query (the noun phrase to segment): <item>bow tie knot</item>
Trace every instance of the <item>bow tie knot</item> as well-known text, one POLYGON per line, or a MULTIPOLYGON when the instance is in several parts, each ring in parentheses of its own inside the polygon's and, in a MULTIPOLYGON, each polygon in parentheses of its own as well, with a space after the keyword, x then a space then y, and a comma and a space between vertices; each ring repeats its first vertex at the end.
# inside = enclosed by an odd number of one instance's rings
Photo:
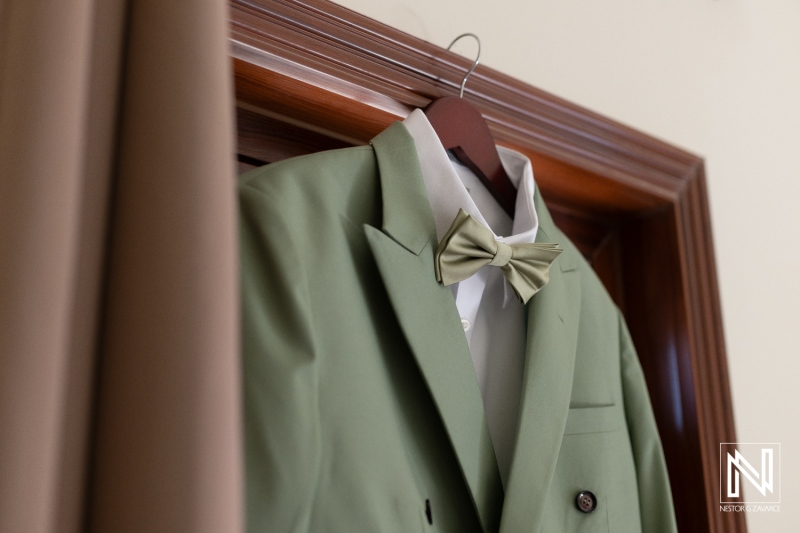
POLYGON ((497 249, 489 265, 502 267, 506 265, 510 260, 512 256, 513 252, 511 246, 501 241, 496 241, 497 249))
POLYGON ((556 243, 533 243, 509 244, 495 239, 493 233, 463 210, 460 209, 452 225, 439 244, 435 258, 436 280, 447 286, 468 278, 484 266, 488 265, 500 267, 504 276, 521 302, 525 303, 549 281, 549 270, 552 263, 562 251, 556 243))

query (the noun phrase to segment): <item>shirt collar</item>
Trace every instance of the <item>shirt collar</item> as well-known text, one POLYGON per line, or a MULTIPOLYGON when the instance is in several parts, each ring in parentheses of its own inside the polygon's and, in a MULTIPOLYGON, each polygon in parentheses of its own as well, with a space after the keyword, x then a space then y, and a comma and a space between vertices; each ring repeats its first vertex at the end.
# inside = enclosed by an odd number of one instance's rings
MULTIPOLYGON (((462 208, 487 228, 492 229, 459 177, 436 133, 422 110, 416 108, 403 122, 415 142, 427 196, 433 212, 437 235, 439 242, 449 229, 459 209, 462 208)), ((534 203, 535 188, 531 163, 529 159, 520 153, 501 146, 496 146, 503 166, 517 190, 514 219, 510 236, 499 236, 493 231, 496 239, 511 244, 534 242, 538 228, 538 219, 534 203)))

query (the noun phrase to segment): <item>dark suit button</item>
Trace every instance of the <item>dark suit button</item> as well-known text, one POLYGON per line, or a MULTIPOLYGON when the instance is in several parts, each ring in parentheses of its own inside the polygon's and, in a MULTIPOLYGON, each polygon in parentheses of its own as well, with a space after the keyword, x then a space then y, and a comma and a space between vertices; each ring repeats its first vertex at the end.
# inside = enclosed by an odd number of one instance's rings
POLYGON ((581 491, 576 498, 576 505, 578 509, 582 512, 586 513, 590 513, 596 509, 597 504, 597 500, 594 494, 590 491, 581 491))

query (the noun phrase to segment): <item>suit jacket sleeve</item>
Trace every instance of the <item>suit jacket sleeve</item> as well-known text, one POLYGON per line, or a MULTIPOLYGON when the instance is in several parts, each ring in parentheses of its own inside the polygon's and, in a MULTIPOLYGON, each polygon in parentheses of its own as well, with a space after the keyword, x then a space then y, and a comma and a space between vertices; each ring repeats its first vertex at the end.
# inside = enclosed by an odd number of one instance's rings
POLYGON ((247 530, 251 532, 307 530, 320 458, 317 373, 308 287, 302 262, 297 260, 292 230, 281 215, 280 202, 272 201, 267 191, 240 184, 240 208, 243 376, 245 415, 247 530))
POLYGON ((626 325, 624 319, 619 315, 620 332, 621 366, 624 406, 634 458, 638 487, 642 532, 676 532, 677 528, 675 519, 668 475, 658 432, 643 373, 626 325))

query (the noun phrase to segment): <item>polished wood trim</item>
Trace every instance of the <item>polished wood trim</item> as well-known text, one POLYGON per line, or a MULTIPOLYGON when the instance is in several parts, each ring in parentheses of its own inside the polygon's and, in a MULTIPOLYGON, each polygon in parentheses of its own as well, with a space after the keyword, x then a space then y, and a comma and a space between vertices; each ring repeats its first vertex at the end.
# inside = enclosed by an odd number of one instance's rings
MULTIPOLYGON (((537 183, 556 220, 586 255, 625 314, 644 369, 667 458, 680 529, 689 532, 745 532, 743 513, 719 512, 718 443, 736 441, 735 436, 703 163, 699 157, 481 65, 470 78, 465 95, 484 115, 497 142, 525 153, 533 162, 537 183)), ((231 46, 239 107, 240 168, 328 148, 363 143, 414 108, 426 106, 433 98, 454 94, 471 61, 324 0, 232 0, 231 7, 231 46)))

